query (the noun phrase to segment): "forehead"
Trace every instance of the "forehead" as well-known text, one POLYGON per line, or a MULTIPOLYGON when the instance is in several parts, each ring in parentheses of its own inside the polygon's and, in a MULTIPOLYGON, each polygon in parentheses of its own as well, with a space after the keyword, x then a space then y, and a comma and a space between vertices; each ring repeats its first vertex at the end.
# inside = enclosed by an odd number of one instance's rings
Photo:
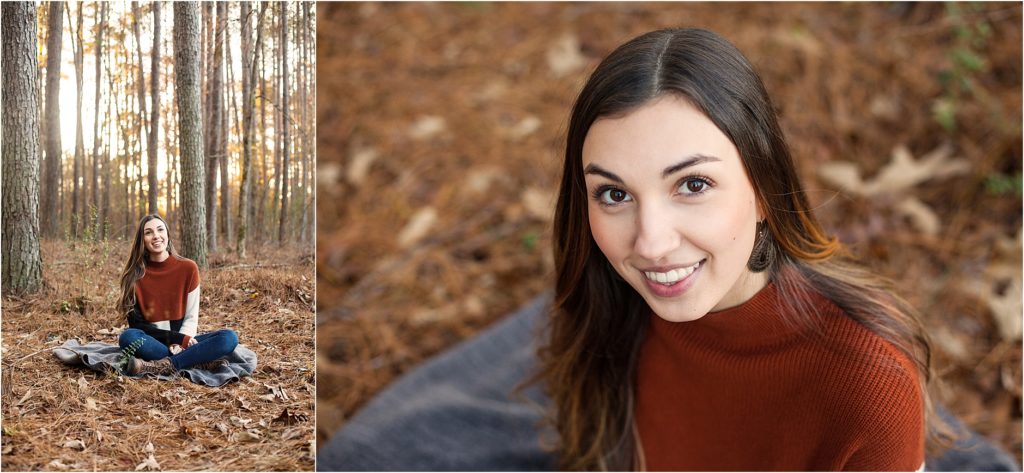
POLYGON ((164 227, 164 223, 159 219, 153 219, 149 221, 144 225, 144 230, 154 230, 158 228, 164 227))
POLYGON ((584 166, 593 163, 623 171, 655 166, 660 170, 663 166, 695 154, 714 156, 731 166, 741 166, 736 148, 714 123, 686 99, 673 95, 666 95, 647 103, 625 115, 598 119, 592 125, 584 142, 582 155, 584 166))

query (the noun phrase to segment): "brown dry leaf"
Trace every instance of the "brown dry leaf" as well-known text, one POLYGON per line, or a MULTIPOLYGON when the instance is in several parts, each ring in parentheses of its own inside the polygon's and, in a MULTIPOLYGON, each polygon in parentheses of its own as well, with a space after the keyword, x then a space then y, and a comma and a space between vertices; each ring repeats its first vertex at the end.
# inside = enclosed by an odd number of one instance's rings
POLYGON ((244 396, 239 396, 236 398, 237 404, 238 402, 239 407, 245 410, 251 411, 251 404, 250 402, 246 400, 244 396))
POLYGON ((332 187, 337 183, 342 172, 342 168, 338 163, 332 162, 325 162, 323 163, 318 163, 316 172, 317 178, 317 184, 323 188, 328 188, 332 187))
POLYGON ((272 422, 282 422, 287 425, 291 425, 295 423, 309 421, 309 416, 303 413, 299 413, 291 412, 286 406, 284 409, 272 422))
POLYGON ((541 128, 542 122, 539 118, 533 115, 529 115, 510 127, 505 131, 505 135, 514 141, 519 141, 534 133, 541 128))
POLYGON ((249 430, 234 433, 229 437, 229 441, 236 442, 257 442, 263 439, 261 435, 258 431, 249 430))
POLYGON ((84 390, 88 388, 89 382, 85 379, 84 374, 77 379, 77 384, 80 390, 84 390))
POLYGON ((397 239, 398 245, 403 248, 408 248, 423 238, 428 233, 438 220, 437 211, 432 207, 424 207, 417 211, 410 219, 403 229, 399 233, 397 239))
POLYGON ((64 464, 60 459, 56 459, 52 461, 46 466, 50 467, 65 470, 71 468, 71 466, 64 464))
POLYGON ((354 152, 347 167, 346 178, 349 183, 358 186, 364 181, 369 172, 371 166, 377 160, 379 153, 375 148, 360 149, 354 152))
POLYGON ((550 220, 553 215, 555 203, 555 193, 535 187, 531 187, 525 190, 522 197, 522 203, 528 215, 534 219, 545 222, 550 220))
POLYGON ((883 194, 893 194, 902 192, 930 179, 940 179, 966 173, 971 167, 966 159, 951 159, 952 147, 945 143, 919 159, 915 160, 906 145, 899 145, 893 151, 891 161, 872 179, 864 181, 858 166, 854 163, 846 161, 833 161, 821 165, 818 170, 819 177, 826 182, 854 195, 871 198, 883 194))
POLYGON ((218 423, 214 426, 223 434, 228 434, 229 430, 227 426, 223 423, 218 423))
POLYGON ((293 428, 288 428, 283 431, 281 435, 281 440, 287 440, 299 437, 299 436, 303 435, 303 431, 304 429, 296 427, 291 427, 293 428))
POLYGON ((5 445, 0 452, 4 455, 6 455, 10 454, 13 450, 13 446, 11 445, 5 445))
POLYGON ((159 471, 161 468, 158 462, 154 458, 151 452, 148 457, 143 462, 136 466, 135 471, 140 471, 144 470, 151 471, 159 471))
POLYGON ((924 234, 930 236, 937 236, 940 230, 940 220, 937 214, 927 205, 915 197, 909 196, 896 205, 894 209, 899 213, 908 218, 912 226, 924 234))
POLYGON ((143 451, 145 453, 154 453, 155 449, 152 443, 150 442, 146 442, 148 443, 144 446, 143 451))
POLYGON ((60 445, 64 448, 68 448, 83 451, 86 447, 83 441, 76 439, 71 439, 73 440, 68 440, 60 445))
POLYGON ((582 67, 586 64, 586 57, 582 54, 580 44, 578 39, 575 35, 567 33, 560 37, 553 46, 549 48, 546 54, 547 63, 553 74, 557 78, 563 77, 582 67))
POLYGON ((411 138, 418 140, 422 140, 430 138, 444 131, 446 127, 446 122, 443 117, 434 115, 427 115, 421 117, 414 123, 410 127, 408 133, 411 138))
POLYGON ((16 404, 17 405, 21 405, 25 403, 31 396, 33 394, 31 388, 29 388, 22 397, 16 404))
POLYGON ((94 398, 88 397, 87 397, 85 401, 85 406, 87 410, 98 410, 97 404, 94 398))

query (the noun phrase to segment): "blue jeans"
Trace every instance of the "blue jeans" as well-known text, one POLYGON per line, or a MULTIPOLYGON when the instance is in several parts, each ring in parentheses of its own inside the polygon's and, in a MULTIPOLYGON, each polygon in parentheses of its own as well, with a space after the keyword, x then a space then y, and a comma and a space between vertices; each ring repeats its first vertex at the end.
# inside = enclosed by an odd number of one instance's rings
POLYGON ((230 329, 222 329, 211 332, 200 334, 195 337, 198 343, 184 350, 176 355, 172 355, 168 347, 156 339, 148 335, 140 329, 128 328, 119 337, 119 346, 123 349, 139 339, 144 339, 143 344, 135 351, 135 356, 148 361, 157 360, 169 357, 176 369, 183 369, 220 358, 233 352, 238 343, 237 333, 230 329))

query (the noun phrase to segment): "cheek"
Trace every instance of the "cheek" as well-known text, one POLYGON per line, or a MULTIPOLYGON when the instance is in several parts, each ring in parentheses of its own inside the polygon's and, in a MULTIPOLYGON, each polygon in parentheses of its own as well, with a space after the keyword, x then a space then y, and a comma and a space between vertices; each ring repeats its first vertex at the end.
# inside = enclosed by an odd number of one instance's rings
POLYGON ((588 208, 590 229, 595 242, 608 260, 614 264, 618 260, 624 257, 628 247, 629 229, 623 226, 623 223, 619 217, 606 214, 600 209, 592 205, 588 208))

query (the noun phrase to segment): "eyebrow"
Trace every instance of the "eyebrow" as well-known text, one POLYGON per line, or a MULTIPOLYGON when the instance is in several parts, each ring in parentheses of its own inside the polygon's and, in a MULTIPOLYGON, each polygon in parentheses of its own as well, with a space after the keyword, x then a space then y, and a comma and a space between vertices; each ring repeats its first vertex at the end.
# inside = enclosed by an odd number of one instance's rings
MULTIPOLYGON (((712 156, 700 154, 696 154, 688 157, 681 161, 662 170, 662 178, 666 178, 671 175, 683 169, 707 162, 721 162, 719 158, 712 156)), ((584 174, 594 174, 602 176, 619 183, 623 183, 623 180, 615 174, 595 164, 591 163, 584 170, 584 174)))

